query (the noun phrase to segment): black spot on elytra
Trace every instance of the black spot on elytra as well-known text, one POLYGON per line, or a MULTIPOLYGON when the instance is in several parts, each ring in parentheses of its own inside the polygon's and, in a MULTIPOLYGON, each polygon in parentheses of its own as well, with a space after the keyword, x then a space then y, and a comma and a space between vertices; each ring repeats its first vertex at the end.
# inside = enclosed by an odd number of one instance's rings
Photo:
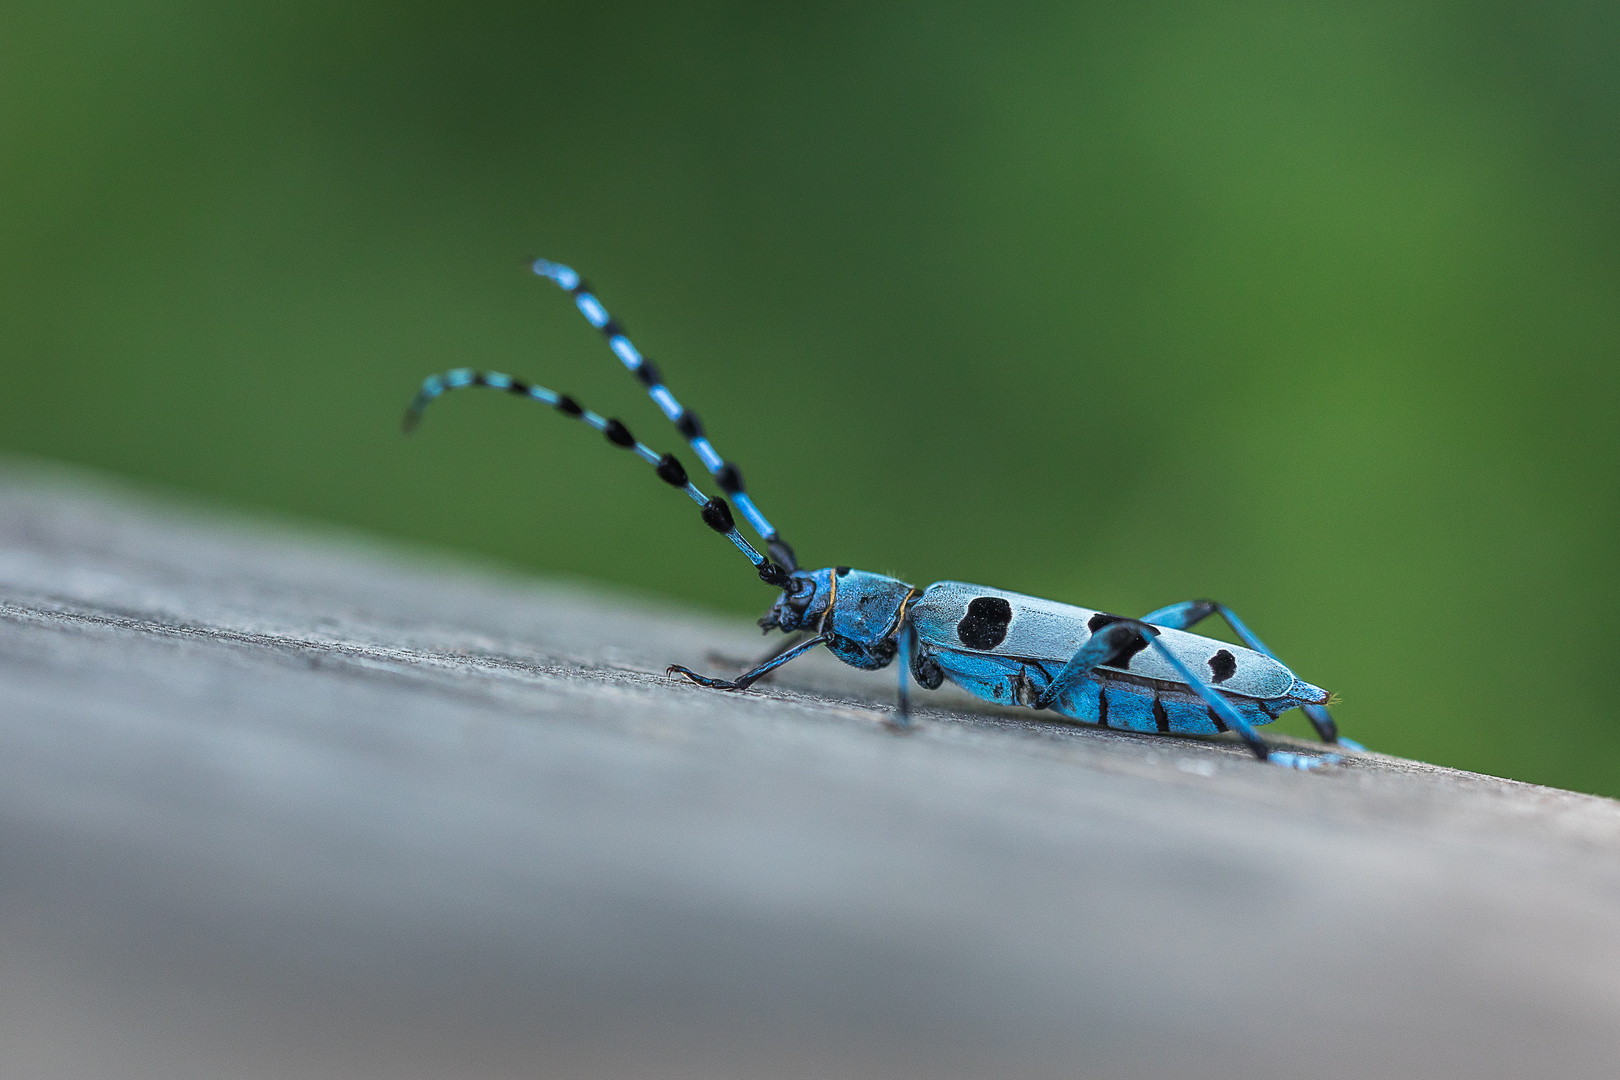
POLYGON ((1225 649, 1220 649, 1207 661, 1213 675, 1213 682, 1220 683, 1229 679, 1236 673, 1236 665, 1235 658, 1231 652, 1225 649))
POLYGON ((1167 711, 1161 700, 1156 695, 1152 703, 1152 709, 1158 732, 1168 734, 1170 730, 1170 723, 1167 711))
MULTIPOLYGON (((1106 662, 1110 666, 1128 669, 1134 656, 1148 647, 1148 640, 1138 631, 1115 653, 1114 657, 1106 662)), ((1094 634, 1103 627, 1128 620, 1124 617, 1102 613, 1098 613, 1088 620, 1088 629, 1094 634)), ((1159 632, 1149 626, 1150 631, 1157 637, 1159 632)))
POLYGON ((835 571, 836 575, 840 577, 846 576, 850 571, 851 568, 847 566, 836 566, 835 571))
POLYGON ((968 605, 967 613, 957 626, 958 638, 970 648, 978 650, 992 649, 1004 640, 1012 617, 1011 605, 1004 597, 975 597, 968 605))

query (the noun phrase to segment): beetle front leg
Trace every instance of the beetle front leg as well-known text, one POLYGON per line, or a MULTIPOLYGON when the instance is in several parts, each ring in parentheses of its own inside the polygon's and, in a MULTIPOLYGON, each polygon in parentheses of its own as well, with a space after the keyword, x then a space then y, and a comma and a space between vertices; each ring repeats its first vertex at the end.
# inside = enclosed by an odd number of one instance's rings
MULTIPOLYGON (((799 645, 808 636, 806 632, 794 631, 785 634, 782 640, 776 642, 772 648, 750 663, 738 665, 746 671, 762 667, 799 645)), ((707 656, 710 661, 732 666, 735 662, 720 654, 712 652, 707 656)), ((768 682, 774 675, 774 669, 769 671, 757 681, 768 682)))
MULTIPOLYGON (((1189 630, 1199 622, 1218 613, 1245 646, 1283 663, 1226 605, 1216 601, 1204 599, 1183 602, 1160 608, 1141 617, 1142 622, 1171 629, 1189 630)), ((1356 750, 1364 749, 1360 744, 1340 737, 1336 723, 1327 708, 1320 705, 1306 704, 1300 706, 1323 741, 1330 744, 1340 744, 1356 750)))
POLYGON ((724 690, 743 690, 763 676, 823 643, 827 638, 817 636, 779 653, 757 667, 731 680, 720 680, 701 675, 683 666, 673 665, 667 669, 666 674, 679 674, 691 681, 710 688, 724 690))

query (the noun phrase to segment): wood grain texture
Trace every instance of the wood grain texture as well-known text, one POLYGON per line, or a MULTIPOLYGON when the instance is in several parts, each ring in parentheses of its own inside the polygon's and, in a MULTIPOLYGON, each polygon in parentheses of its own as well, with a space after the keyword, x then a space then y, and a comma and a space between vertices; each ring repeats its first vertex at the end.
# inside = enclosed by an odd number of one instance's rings
POLYGON ((728 696, 671 682, 663 667, 754 655, 763 645, 745 622, 518 577, 345 535, 208 514, 50 469, 13 463, 0 473, 0 1073, 17 1077, 1516 1076, 1611 1077, 1620 1054, 1620 810, 1614 802, 1372 755, 1320 776, 1256 765, 1235 744, 1098 732, 983 708, 962 697, 922 694, 924 729, 906 738, 884 732, 892 681, 809 660, 753 693, 728 696))

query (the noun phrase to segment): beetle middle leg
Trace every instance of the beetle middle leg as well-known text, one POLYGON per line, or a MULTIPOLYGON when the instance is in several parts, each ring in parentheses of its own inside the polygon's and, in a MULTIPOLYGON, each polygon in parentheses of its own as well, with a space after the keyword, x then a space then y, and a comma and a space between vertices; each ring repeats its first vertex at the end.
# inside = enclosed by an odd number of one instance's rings
MULTIPOLYGON (((1189 630, 1196 624, 1213 615, 1219 614, 1244 645, 1273 659, 1282 662, 1246 625, 1229 607, 1217 601, 1203 599, 1177 603, 1160 608, 1141 617, 1141 622, 1172 629, 1189 630)), ((1342 744, 1352 749, 1365 749, 1357 743, 1340 738, 1336 723, 1327 708, 1320 705, 1306 704, 1300 706, 1324 743, 1342 744)))
POLYGON ((909 683, 910 673, 918 647, 915 631, 909 618, 905 618, 897 634, 898 656, 898 693, 895 717, 888 725, 893 731, 906 732, 912 729, 909 683))

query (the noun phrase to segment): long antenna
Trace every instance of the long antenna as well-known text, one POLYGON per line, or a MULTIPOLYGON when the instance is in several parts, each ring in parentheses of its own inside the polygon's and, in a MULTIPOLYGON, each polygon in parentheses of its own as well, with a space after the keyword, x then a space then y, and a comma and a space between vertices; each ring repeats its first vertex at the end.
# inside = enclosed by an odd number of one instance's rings
POLYGON ((686 439, 695 453, 752 528, 766 543, 770 555, 790 571, 798 569, 795 553, 760 511, 746 492, 740 471, 735 464, 722 459, 709 440, 697 415, 679 404, 665 384, 657 367, 639 352, 575 270, 567 266, 537 258, 531 265, 535 273, 552 281, 573 296, 576 305, 589 323, 603 334, 612 350, 643 385, 652 399, 686 439))
POLYGON ((619 419, 606 418, 582 407, 570 396, 496 372, 484 372, 463 368, 428 377, 409 405, 402 421, 403 431, 408 435, 417 427, 427 406, 449 390, 473 386, 502 390, 552 406, 560 413, 579 419, 603 434, 609 443, 630 450, 655 469, 661 480, 684 491, 700 508, 705 524, 731 541, 756 568, 761 579, 775 588, 787 588, 790 580, 786 571, 758 552, 736 529, 729 506, 723 498, 705 496, 688 478, 685 468, 672 454, 659 454, 637 440, 619 419))

